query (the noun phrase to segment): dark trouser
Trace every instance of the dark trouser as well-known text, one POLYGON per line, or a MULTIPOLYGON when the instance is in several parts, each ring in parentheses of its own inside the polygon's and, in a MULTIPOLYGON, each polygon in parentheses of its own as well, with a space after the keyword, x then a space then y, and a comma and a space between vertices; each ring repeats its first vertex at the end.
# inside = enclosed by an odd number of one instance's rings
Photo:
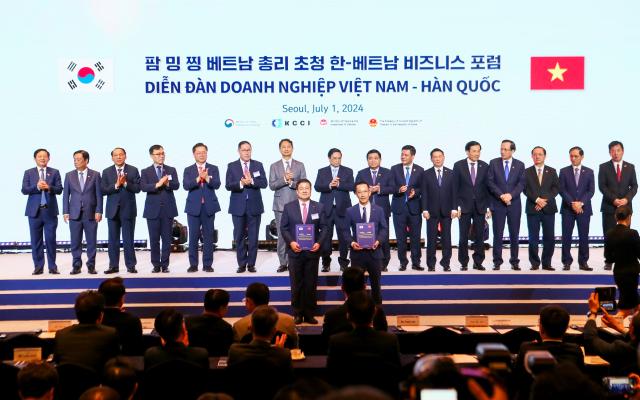
POLYGON ((345 262, 348 258, 348 254, 350 243, 348 243, 342 239, 343 235, 342 232, 349 228, 346 224, 346 217, 337 215, 335 206, 333 206, 328 214, 326 212, 327 220, 327 229, 329 233, 326 241, 322 246, 322 265, 329 265, 331 260, 332 248, 332 239, 334 228, 335 227, 338 239, 339 247, 339 257, 345 262))
POLYGON ((359 251, 351 250, 351 263, 352 267, 357 267, 368 273, 369 277, 372 298, 376 304, 382 304, 381 289, 381 272, 380 272, 382 261, 381 259, 375 257, 375 254, 373 250, 361 250, 359 251))
POLYGON ((485 257, 484 246, 484 231, 485 215, 482 213, 478 213, 474 210, 467 213, 462 213, 462 215, 459 219, 459 245, 458 260, 462 266, 467 266, 469 261, 468 247, 469 235, 469 230, 473 221, 475 239, 473 245, 474 251, 473 256, 474 264, 481 265, 483 262, 485 257))
POLYGON ((627 310, 635 308, 639 304, 638 291, 638 282, 639 276, 638 272, 629 272, 617 273, 614 268, 614 280, 619 291, 618 304, 618 309, 627 310))
POLYGON ((46 256, 49 271, 57 270, 56 259, 56 231, 58 223, 58 219, 56 215, 52 215, 47 208, 43 208, 38 211, 35 217, 28 217, 31 242, 32 257, 35 271, 41 271, 44 267, 45 260, 44 251, 46 246, 46 256), (43 244, 43 234, 45 239, 43 244))
POLYGON ((97 232, 98 224, 95 219, 95 214, 88 214, 83 211, 80 214, 79 218, 74 220, 70 219, 69 221, 70 233, 70 244, 72 256, 72 265, 74 269, 80 269, 82 265, 82 261, 81 257, 82 251, 82 244, 83 232, 86 241, 87 265, 88 269, 95 269, 95 264, 96 250, 97 232))
POLYGON ((119 212, 114 217, 107 220, 108 226, 108 243, 109 267, 117 269, 119 268, 120 255, 120 235, 122 232, 122 238, 124 253, 124 258, 127 269, 131 269, 135 268, 137 262, 134 247, 135 218, 127 219, 121 218, 119 212))
POLYGON ((408 263, 406 252, 407 252, 407 246, 406 242, 408 237, 410 238, 411 258, 412 266, 420 266, 421 260, 421 253, 420 242, 422 222, 422 215, 412 215, 406 210, 401 214, 393 214, 394 231, 396 236, 397 244, 398 259, 401 266, 406 266, 408 263), (409 232, 407 232, 407 227, 409 227, 409 232))
POLYGON ((189 265, 198 267, 198 243, 201 236, 203 243, 202 257, 203 267, 207 268, 211 267, 213 263, 214 241, 214 230, 215 214, 208 215, 205 205, 201 204, 200 214, 196 216, 187 214, 189 233, 189 265))
POLYGON ((147 223, 149 234, 151 262, 155 270, 156 269, 160 268, 165 269, 169 267, 172 238, 172 226, 173 218, 164 216, 161 210, 158 218, 148 218, 147 223), (160 241, 162 241, 162 246, 160 245, 160 241))
POLYGON ((241 216, 232 215, 233 227, 234 225, 233 234, 236 245, 236 251, 238 267, 255 266, 256 262, 258 245, 258 238, 261 218, 261 214, 255 215, 245 214, 241 216))
POLYGON ((451 225, 452 221, 450 217, 444 217, 432 214, 427 221, 427 226, 426 230, 427 236, 427 243, 426 258, 427 266, 431 268, 435 267, 436 261, 436 244, 438 223, 441 225, 442 234, 441 238, 442 248, 442 254, 441 265, 445 266, 449 266, 452 254, 451 235, 451 225))
MULTIPOLYGON (((387 267, 390 261, 391 257, 390 253, 389 234, 389 230, 387 230, 387 234, 384 240, 380 243, 380 247, 383 255, 382 264, 385 267, 387 267)), ((387 226, 389 226, 389 217, 387 217, 387 226)))
POLYGON ((577 222, 579 240, 578 262, 580 266, 587 264, 589 257, 588 237, 589 233, 590 215, 582 214, 576 214, 572 212, 566 212, 561 214, 562 216, 562 261, 563 265, 569 265, 573 262, 573 258, 571 255, 571 245, 573 230, 577 222))
POLYGON ((317 290, 319 259, 319 255, 308 251, 304 251, 293 256, 288 256, 289 264, 289 273, 291 285, 291 302, 295 316, 308 317, 313 317, 317 307, 317 290))
POLYGON ((532 266, 537 267, 542 263, 542 266, 551 266, 551 262, 555 247, 555 214, 535 213, 537 214, 527 214, 528 236, 528 246, 529 260, 532 266), (542 259, 538 255, 540 227, 542 227, 543 244, 542 259))
POLYGON ((604 234, 605 236, 608 231, 616 226, 615 214, 613 213, 608 213, 602 212, 602 213, 602 214, 603 236, 604 234))
POLYGON ((514 265, 519 264, 519 234, 522 208, 520 202, 507 207, 497 206, 492 214, 493 240, 493 264, 499 266, 503 263, 502 253, 503 245, 503 238, 505 223, 507 221, 509 235, 510 251, 510 255, 509 264, 514 265))
POLYGON ((288 265, 287 258, 287 245, 285 242, 284 238, 281 233, 281 228, 280 226, 283 213, 282 211, 274 211, 274 213, 276 224, 278 237, 277 242, 277 253, 280 265, 288 265))

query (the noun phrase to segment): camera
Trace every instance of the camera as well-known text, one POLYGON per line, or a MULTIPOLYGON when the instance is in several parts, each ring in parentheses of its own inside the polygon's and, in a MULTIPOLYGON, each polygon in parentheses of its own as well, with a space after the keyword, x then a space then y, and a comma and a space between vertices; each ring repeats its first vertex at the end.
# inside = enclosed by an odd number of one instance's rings
POLYGON ((618 394, 616 395, 630 394, 634 393, 633 382, 630 378, 626 377, 606 377, 602 379, 604 385, 607 389, 610 394, 618 394))

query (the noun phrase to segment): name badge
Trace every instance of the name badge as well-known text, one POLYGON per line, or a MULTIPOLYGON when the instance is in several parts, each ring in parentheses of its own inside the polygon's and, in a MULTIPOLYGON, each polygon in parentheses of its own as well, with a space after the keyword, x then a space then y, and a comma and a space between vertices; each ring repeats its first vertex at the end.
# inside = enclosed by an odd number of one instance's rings
POLYGON ((260 175, 260 171, 254 171, 253 174, 254 177, 259 177, 260 175))
POLYGON ((312 220, 316 220, 319 219, 319 215, 318 213, 315 213, 311 214, 311 216, 312 220))

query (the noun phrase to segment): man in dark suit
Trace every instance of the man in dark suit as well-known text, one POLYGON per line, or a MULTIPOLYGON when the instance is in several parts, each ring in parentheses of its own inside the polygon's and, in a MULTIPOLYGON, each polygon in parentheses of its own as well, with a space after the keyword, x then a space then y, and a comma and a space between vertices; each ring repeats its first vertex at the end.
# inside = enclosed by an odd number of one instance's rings
POLYGON ((206 348, 210 357, 219 356, 226 356, 230 347, 233 342, 233 333, 232 326, 223 319, 226 315, 228 311, 228 305, 230 297, 228 291, 221 289, 210 289, 205 293, 204 300, 204 312, 200 315, 189 317, 186 320, 186 326, 189 337, 189 342, 191 346, 206 348))
POLYGON ((154 327, 156 331, 162 339, 162 345, 147 349, 144 355, 144 366, 145 370, 168 361, 179 360, 188 362, 205 369, 209 369, 209 362, 207 350, 199 347, 189 347, 189 341, 183 315, 175 310, 171 309, 165 309, 156 316, 154 323, 154 327))
POLYGON ((261 189, 265 189, 268 184, 267 178, 262 164, 258 161, 251 159, 252 147, 248 141, 241 141, 238 145, 239 160, 229 163, 227 168, 225 185, 227 190, 231 192, 229 207, 229 212, 232 216, 234 229, 233 233, 236 249, 236 253, 238 266, 237 273, 248 271, 254 273, 258 247, 258 239, 261 217, 264 210, 261 194, 261 189))
POLYGON ((562 217, 562 256, 563 270, 569 270, 574 258, 570 254, 573 229, 577 222, 579 239, 579 246, 578 261, 580 270, 593 271, 588 265, 589 253, 588 241, 590 220, 592 213, 591 200, 595 191, 595 186, 593 170, 582 165, 584 150, 576 145, 569 150, 571 165, 561 169, 559 177, 559 185, 562 202, 560 213, 562 217))
POLYGON ((458 258, 463 272, 467 270, 469 260, 468 249, 468 244, 471 226, 474 230, 474 241, 473 268, 479 270, 486 270, 482 265, 485 257, 484 244, 483 240, 485 219, 491 218, 491 212, 489 208, 488 175, 488 164, 480 160, 481 146, 477 141, 470 141, 465 146, 466 158, 455 163, 453 168, 454 190, 456 194, 455 206, 458 210, 459 226, 459 245, 458 258))
POLYGON ((198 143, 193 146, 192 151, 196 163, 184 169, 183 186, 188 193, 185 209, 188 218, 189 240, 189 267, 187 272, 196 272, 198 268, 198 245, 201 237, 203 245, 202 255, 203 267, 204 272, 213 272, 214 232, 215 213, 221 210, 215 191, 221 186, 221 182, 218 167, 212 164, 207 163, 208 147, 202 143, 198 143))
POLYGON ((104 311, 104 297, 96 291, 86 291, 79 294, 75 302, 75 312, 78 323, 56 332, 54 352, 54 361, 60 364, 70 363, 85 366, 100 374, 106 361, 118 355, 119 351, 118 336, 114 328, 101 325, 104 311))
POLYGON ((555 169, 545 165, 546 149, 540 146, 536 146, 532 149, 531 153, 534 164, 525 170, 525 188, 526 202, 525 211, 527 215, 529 260, 531 264, 531 270, 538 270, 542 262, 542 270, 554 271, 551 262, 555 247, 555 215, 558 211, 555 199, 559 192, 559 179, 555 169), (542 259, 538 256, 539 236, 542 225, 543 243, 542 259))
POLYGON ((29 221, 32 257, 34 265, 33 275, 43 274, 45 259, 44 250, 46 245, 46 251, 49 274, 59 274, 56 262, 56 236, 58 208, 56 195, 62 193, 63 187, 59 171, 48 166, 50 155, 48 150, 40 148, 34 152, 34 159, 37 167, 25 170, 22 185, 22 193, 28 197, 25 213, 29 221), (45 241, 43 242, 43 232, 45 241))
POLYGON ((412 269, 420 271, 425 270, 421 265, 421 246, 420 242, 422 221, 421 214, 421 183, 424 170, 421 166, 414 164, 416 149, 411 145, 404 145, 401 151, 401 163, 391 166, 391 172, 394 182, 394 191, 391 206, 397 245, 398 257, 400 264, 399 271, 405 271, 408 265, 406 240, 410 238, 411 259, 412 269))
POLYGON ((294 320, 297 325, 305 321, 312 324, 318 323, 314 316, 317 306, 317 288, 319 261, 319 250, 327 235, 326 216, 323 211, 323 205, 310 199, 311 195, 311 182, 306 179, 302 179, 297 182, 297 199, 285 205, 282 214, 280 231, 287 246, 291 284, 291 302, 294 313, 294 320), (298 241, 297 231, 305 229, 303 225, 312 225, 314 243, 310 249, 303 249, 298 241))
POLYGON ((371 194, 368 184, 365 182, 356 183, 355 191, 359 203, 347 209, 346 219, 347 227, 344 232, 344 240, 350 242, 352 266, 361 268, 369 274, 372 297, 376 304, 382 304, 381 287, 381 275, 380 271, 383 257, 381 248, 381 244, 388 236, 388 225, 386 216, 382 208, 373 204, 369 201, 371 194), (365 247, 361 242, 359 236, 360 229, 359 224, 366 224, 368 223, 373 224, 374 241, 371 248, 365 247))
POLYGON ((636 310, 639 303, 638 290, 638 280, 640 269, 640 237, 637 231, 630 228, 631 222, 632 210, 629 205, 624 205, 616 208, 615 215, 618 224, 605 233, 604 261, 609 264, 614 264, 613 273, 615 282, 618 288, 619 294, 618 306, 619 314, 625 317, 631 314, 636 310))
POLYGON ((349 264, 348 254, 349 244, 341 240, 341 233, 346 227, 345 217, 347 208, 351 206, 350 192, 354 190, 354 179, 352 169, 341 165, 342 155, 341 151, 336 148, 331 148, 328 153, 328 157, 330 165, 318 170, 314 188, 317 192, 321 193, 319 201, 323 206, 324 211, 327 218, 327 229, 328 233, 326 237, 325 243, 321 245, 322 265, 322 272, 328 272, 330 268, 332 248, 332 239, 334 228, 338 237, 339 249, 339 260, 340 270, 343 271, 349 264))
MULTIPOLYGON (((381 166, 381 154, 377 149, 372 149, 367 154, 367 158, 368 168, 363 169, 358 172, 355 179, 355 183, 362 182, 366 182, 369 186, 372 195, 370 199, 371 203, 376 205, 382 207, 387 218, 387 226, 389 223, 389 219, 391 215, 391 207, 389 199, 389 195, 394 193, 395 187, 393 178, 390 170, 381 166)), ((381 247, 383 255, 382 266, 381 272, 386 272, 391 258, 388 236, 385 241, 381 243, 381 247)))
POLYGON ((505 220, 508 226, 510 249, 510 257, 509 262, 513 270, 520 270, 519 263, 519 235, 522 210, 520 197, 525 185, 524 173, 525 167, 522 161, 512 158, 517 146, 510 140, 502 140, 500 150, 501 156, 490 161, 487 183, 491 196, 490 200, 493 222, 493 256, 494 270, 499 270, 503 262, 502 253, 505 220))
POLYGON ((73 153, 75 170, 68 172, 65 177, 63 192, 63 214, 65 222, 69 222, 70 232, 71 250, 73 259, 72 264, 73 268, 71 274, 80 274, 82 263, 81 257, 83 232, 86 241, 87 251, 87 266, 89 274, 96 274, 95 265, 98 223, 102 220, 103 206, 103 200, 101 190, 101 180, 100 173, 88 168, 89 154, 86 150, 79 150, 73 153))
POLYGON ((136 194, 140 192, 140 176, 137 168, 126 163, 126 151, 122 148, 114 148, 111 153, 112 160, 114 165, 103 170, 101 182, 101 188, 102 194, 107 196, 106 213, 108 224, 109 239, 108 241, 109 267, 104 274, 119 273, 120 251, 120 234, 122 231, 125 264, 128 272, 137 273, 136 266, 137 262, 134 247, 134 241, 135 223, 137 215, 136 194))
MULTIPOLYGON (((334 334, 342 332, 349 332, 353 330, 353 326, 347 317, 347 301, 341 305, 327 311, 324 316, 322 333, 327 339, 334 334)), ((346 301, 352 293, 366 290, 365 276, 363 270, 357 267, 353 267, 345 270, 342 274, 341 288, 346 301)), ((387 332, 388 325, 384 311, 380 305, 377 305, 375 311, 373 319, 373 327, 377 330, 387 332)))
MULTIPOLYGON (((632 208, 632 201, 636 194, 638 189, 638 185, 634 165, 622 160, 624 153, 624 145, 618 141, 613 141, 608 145, 611 160, 600 165, 598 173, 598 186, 603 196, 600 210, 602 214, 603 234, 605 234, 616 225, 615 211, 618 207, 625 206, 632 208)), ((609 262, 605 262, 604 270, 611 270, 612 266, 609 262)))
POLYGON ((443 150, 435 148, 429 153, 433 166, 423 173, 421 185, 422 189, 421 197, 423 213, 423 217, 427 220, 427 247, 426 254, 428 271, 435 271, 436 255, 436 245, 438 233, 440 231, 442 250, 442 257, 440 264, 446 272, 450 272, 450 260, 452 255, 451 234, 451 227, 452 219, 457 217, 457 209, 454 203, 456 196, 452 170, 444 166, 445 156, 443 150))
POLYGON ((153 164, 141 171, 141 188, 143 192, 147 193, 143 215, 147 220, 151 253, 152 273, 157 273, 161 271, 165 273, 169 273, 170 254, 172 239, 172 232, 173 220, 178 214, 174 193, 180 186, 176 169, 165 164, 165 151, 162 146, 157 144, 150 147, 149 151, 153 164), (162 240, 162 247, 159 245, 162 240))
POLYGON ((141 355, 143 350, 142 331, 142 327, 140 318, 124 310, 124 299, 126 291, 122 278, 116 277, 102 282, 98 289, 99 293, 103 295, 105 303, 104 315, 102 321, 102 325, 109 326, 116 329, 120 342, 122 354, 127 355, 141 355))

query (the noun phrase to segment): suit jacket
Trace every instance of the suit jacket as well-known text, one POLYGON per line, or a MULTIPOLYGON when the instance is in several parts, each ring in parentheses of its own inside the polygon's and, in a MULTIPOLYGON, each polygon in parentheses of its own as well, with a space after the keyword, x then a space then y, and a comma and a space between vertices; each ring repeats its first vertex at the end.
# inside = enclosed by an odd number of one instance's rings
MULTIPOLYGON (((346 229, 343 233, 343 239, 348 243, 357 242, 357 224, 367 222, 362 219, 360 202, 359 203, 347 209, 346 220, 346 229)), ((388 220, 382 208, 370 203, 371 207, 371 214, 369 217, 369 222, 375 224, 375 230, 376 238, 381 244, 388 238, 388 220)), ((382 249, 379 245, 373 252, 374 259, 383 259, 382 249)))
MULTIPOLYGON (((389 195, 393 194, 395 190, 395 182, 391 173, 391 170, 379 166, 375 184, 380 185, 380 191, 372 195, 370 199, 372 203, 383 208, 383 209, 388 219, 391 215, 391 207, 389 199, 389 195)), ((355 179, 355 183, 366 182, 369 186, 373 186, 373 182, 370 168, 366 168, 359 171, 355 179)))
POLYGON ((247 214, 256 216, 262 214, 264 210, 260 189, 266 188, 268 184, 266 175, 262 164, 258 161, 251 159, 249 162, 249 169, 254 183, 240 188, 240 179, 244 176, 243 167, 239 159, 228 164, 226 175, 226 189, 231 192, 229 207, 228 212, 233 215, 240 216, 247 214))
POLYGON ((428 169, 422 174, 421 193, 422 209, 429 212, 430 216, 450 217, 451 211, 457 208, 455 204, 456 193, 453 178, 453 170, 442 166, 441 187, 438 184, 436 168, 434 167, 428 169))
MULTIPOLYGON (((288 340, 290 339, 292 343, 298 344, 298 335, 295 323, 293 317, 289 314, 278 312, 278 320, 276 324, 276 330, 287 334, 288 340)), ((251 314, 249 314, 233 323, 234 341, 241 341, 249 332, 249 327, 251 323, 251 314)))
POLYGON ((636 372, 638 364, 637 355, 637 341, 628 342, 628 341, 617 339, 612 342, 608 342, 599 337, 598 330, 595 320, 590 319, 585 323, 583 333, 586 351, 592 351, 610 363, 610 372, 613 376, 615 374, 626 375, 631 372, 636 372))
POLYGON ((68 172, 65 177, 63 192, 63 214, 68 214, 73 221, 80 217, 81 211, 85 211, 85 215, 92 215, 96 213, 102 214, 103 210, 103 201, 101 189, 101 178, 98 172, 87 168, 84 187, 81 191, 78 173, 76 170, 68 172))
POLYGON ((604 254, 606 263, 614 264, 614 273, 636 273, 640 272, 640 265, 638 261, 640 257, 640 237, 637 231, 622 224, 618 224, 605 234, 605 239, 604 254))
MULTIPOLYGON (((37 188, 37 184, 40 179, 38 167, 26 170, 24 173, 21 192, 25 195, 28 195, 27 203, 25 212, 25 216, 34 217, 38 214, 41 199, 41 191, 37 188)), ((47 200, 48 212, 52 215, 59 215, 56 195, 62 193, 63 189, 60 172, 56 169, 47 166, 45 179, 49 186, 49 190, 45 194, 47 200)))
POLYGON ((505 180, 504 167, 504 162, 502 158, 496 158, 490 161, 487 183, 489 191, 492 195, 490 208, 494 210, 497 208, 507 208, 506 204, 499 199, 500 195, 509 193, 512 197, 511 203, 511 207, 519 207, 521 204, 521 194, 524 189, 525 185, 524 173, 525 169, 524 163, 519 160, 512 158, 509 168, 509 175, 508 180, 505 180))
POLYGON ((269 364, 269 374, 276 376, 286 381, 290 381, 293 376, 293 369, 290 350, 285 348, 276 347, 267 342, 260 340, 254 340, 250 343, 236 343, 232 344, 229 350, 227 364, 229 368, 233 368, 241 364, 255 360, 269 364))
POLYGON ((455 163, 453 167, 454 185, 457 197, 455 202, 456 208, 460 207, 462 214, 473 212, 480 214, 485 214, 489 204, 488 177, 488 172, 489 168, 486 162, 479 160, 475 163, 477 164, 475 185, 472 184, 471 177, 468 165, 468 160, 466 158, 455 163))
POLYGON ((572 214, 571 202, 576 201, 580 201, 584 204, 583 209, 585 215, 592 215, 591 199, 594 195, 595 189, 594 174, 592 169, 582 166, 581 167, 578 186, 575 185, 574 167, 571 165, 561 169, 559 177, 560 186, 560 194, 562 198, 561 214, 572 214))
POLYGON ((405 174, 406 170, 403 164, 397 164, 391 167, 391 172, 394 183, 394 191, 393 193, 391 206, 393 214, 404 214, 407 209, 411 215, 419 215, 421 212, 421 188, 422 176, 424 169, 420 166, 414 163, 412 169, 408 185, 408 189, 406 193, 400 193, 399 191, 400 187, 406 184, 405 174), (405 201, 406 197, 405 194, 409 193, 410 189, 415 189, 415 196, 407 201, 405 201))
POLYGON ((155 187, 159 180, 155 166, 152 165, 142 170, 141 175, 141 190, 147 193, 143 215, 144 218, 154 219, 159 217, 162 208, 165 207, 164 215, 170 217, 174 217, 178 215, 177 205, 175 200, 174 191, 179 189, 180 186, 176 169, 165 164, 162 167, 163 174, 171 177, 167 185, 159 188, 155 187))
POLYGON ((123 355, 140 355, 143 349, 142 327, 140 318, 128 312, 120 310, 119 308, 107 307, 104 311, 104 316, 102 321, 102 325, 116 328, 123 355))
POLYGON ((539 182, 537 174, 537 167, 534 165, 525 170, 525 189, 526 203, 525 210, 526 214, 539 214, 537 213, 552 214, 557 213, 558 210, 555 198, 559 192, 559 179, 555 169, 545 165, 542 172, 542 183, 539 182), (547 199, 549 203, 541 210, 537 212, 535 208, 536 204, 535 201, 539 198, 547 199))
POLYGON ((363 355, 379 356, 385 362, 391 366, 400 368, 400 357, 398 340, 396 335, 386 332, 377 331, 369 327, 365 328, 357 327, 349 332, 338 333, 330 337, 329 342, 327 361, 327 369, 332 370, 338 369, 343 365, 354 360, 363 355))
POLYGON ((147 370, 155 366, 168 361, 180 360, 189 362, 199 366, 205 369, 209 369, 209 362, 207 350, 199 347, 188 347, 181 343, 166 343, 165 346, 157 346, 147 349, 144 355, 144 368, 147 370))
POLYGON ((117 334, 115 328, 94 324, 76 324, 56 332, 54 350, 54 360, 59 364, 69 363, 78 364, 88 367, 101 374, 104 365, 108 360, 118 355, 119 351, 119 344, 117 334))
POLYGON ((612 160, 599 165, 598 178, 598 186, 603 196, 600 211, 604 213, 613 214, 616 208, 613 204, 614 199, 625 198, 628 200, 628 206, 632 208, 632 200, 636 194, 638 189, 638 185, 634 165, 628 162, 622 161, 621 172, 621 179, 619 183, 617 180, 617 174, 612 160))
MULTIPOLYGON (((347 308, 346 303, 329 310, 325 313, 323 321, 322 334, 327 338, 335 334, 343 332, 351 332, 354 328, 347 318, 347 308)), ((373 319, 373 325, 375 330, 386 332, 389 329, 384 310, 380 306, 376 306, 375 313, 373 319)))
POLYGON ((222 318, 212 314, 203 313, 205 314, 189 317, 186 320, 186 326, 188 331, 190 346, 206 348, 210 357, 217 356, 227 356, 230 347, 233 342, 233 333, 232 326, 222 318))
POLYGON ((332 175, 331 166, 327 166, 320 169, 319 168, 314 186, 315 191, 321 193, 319 201, 324 207, 324 210, 327 215, 331 213, 335 201, 336 215, 344 217, 346 213, 346 209, 351 206, 350 192, 354 191, 354 179, 352 169, 341 165, 338 170, 337 176, 341 179, 337 188, 330 188, 330 182, 333 180, 332 175))
POLYGON ((127 219, 135 219, 137 215, 136 194, 140 192, 140 175, 137 168, 126 163, 123 168, 123 172, 126 177, 126 186, 121 186, 117 189, 114 187, 117 180, 117 167, 114 165, 103 170, 101 178, 101 193, 107 197, 105 216, 110 219, 114 218, 119 213, 120 218, 127 219))
POLYGON ((282 212, 286 204, 297 199, 296 189, 297 187, 297 182, 301 179, 306 179, 306 171, 303 163, 293 159, 290 160, 290 170, 293 174, 292 182, 288 185, 285 181, 285 168, 282 159, 281 159, 270 165, 269 180, 269 188, 274 191, 273 211, 282 212))
POLYGON ((296 241, 296 225, 305 223, 314 225, 314 233, 315 243, 324 243, 328 234, 326 219, 322 204, 321 204, 310 199, 308 207, 307 221, 303 223, 299 200, 297 199, 284 206, 283 213, 281 220, 280 231, 287 246, 287 253, 289 257, 298 257, 304 253, 306 256, 320 256, 320 251, 313 253, 309 251, 304 251, 300 253, 296 253, 290 248, 289 243, 296 241))
POLYGON ((199 182, 199 173, 197 165, 195 163, 185 169, 183 175, 183 187, 188 193, 184 212, 193 216, 200 216, 203 197, 206 211, 210 217, 221 210, 215 190, 220 189, 221 183, 218 167, 207 162, 204 167, 208 170, 209 182, 205 182, 201 186, 199 182))

